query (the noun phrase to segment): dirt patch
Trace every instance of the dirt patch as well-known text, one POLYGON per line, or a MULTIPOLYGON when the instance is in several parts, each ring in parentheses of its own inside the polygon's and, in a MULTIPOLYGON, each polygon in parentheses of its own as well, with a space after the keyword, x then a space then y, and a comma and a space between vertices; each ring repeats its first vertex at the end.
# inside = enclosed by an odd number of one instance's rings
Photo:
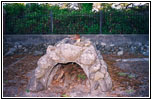
MULTIPOLYGON (((136 58, 143 57, 145 57, 141 55, 129 55, 127 54, 122 56, 110 55, 103 55, 103 57, 105 61, 108 65, 108 71, 112 79, 113 85, 113 89, 109 92, 107 92, 105 96, 110 97, 124 97, 133 96, 137 97, 144 96, 149 96, 147 91, 149 84, 148 76, 146 75, 149 73, 140 73, 142 72, 135 73, 139 76, 137 77, 129 77, 130 73, 132 73, 131 70, 125 70, 116 65, 116 59, 136 58), (121 74, 123 73, 128 73, 126 74, 121 74)), ((6 97, 16 97, 24 96, 24 93, 30 93, 26 88, 29 78, 27 75, 30 71, 34 70, 37 66, 37 62, 40 57, 41 56, 23 55, 15 55, 11 56, 5 57, 3 59, 4 64, 3 65, 3 69, 11 65, 12 63, 17 62, 10 67, 6 70, 3 70, 3 96, 6 97)), ((54 89, 54 94, 53 92, 48 95, 44 95, 52 97, 57 96, 71 96, 67 93, 73 89, 70 88, 78 87, 79 85, 83 85, 87 92, 88 91, 86 86, 85 88, 85 84, 87 83, 87 78, 83 79, 82 76, 86 77, 81 68, 71 65, 67 65, 69 66, 63 67, 57 71, 56 75, 57 75, 54 79, 52 83, 55 87, 56 84, 56 87, 54 89), (66 79, 70 80, 74 80, 72 82, 68 81, 68 83, 64 84, 64 81, 66 81, 66 79), (59 77, 60 74, 62 77, 59 77), (61 74, 62 72, 63 74, 62 76, 61 74), (76 75, 76 76, 73 75, 77 74, 76 75)), ((146 66, 142 62, 140 63, 141 67, 142 67, 146 66)), ((49 92, 49 90, 45 91, 40 92, 45 92, 49 92)), ((38 95, 41 96, 45 96, 43 95, 38 95)))
POLYGON ((36 66, 37 61, 40 57, 39 56, 21 55, 15 55, 11 57, 4 57, 4 64, 3 69, 9 67, 7 70, 3 70, 3 85, 4 89, 3 93, 4 93, 3 95, 7 97, 12 96, 17 96, 22 93, 25 89, 28 82, 28 77, 26 75, 27 73, 36 68, 37 64, 36 66), (20 62, 13 64, 10 68, 9 65, 10 65, 19 59, 23 58, 23 57, 25 58, 19 61, 20 62), (13 89, 9 89, 12 88, 10 87, 15 88, 13 89), (17 90, 15 92, 14 89, 17 90))
POLYGON ((67 64, 61 65, 62 67, 58 70, 53 78, 52 84, 51 82, 49 89, 50 89, 50 90, 55 92, 56 93, 60 93, 61 96, 67 95, 67 96, 73 91, 71 90, 76 90, 74 89, 79 88, 79 91, 88 92, 90 91, 86 84, 87 84, 87 80, 88 80, 86 75, 81 67, 75 63, 69 63, 67 64))

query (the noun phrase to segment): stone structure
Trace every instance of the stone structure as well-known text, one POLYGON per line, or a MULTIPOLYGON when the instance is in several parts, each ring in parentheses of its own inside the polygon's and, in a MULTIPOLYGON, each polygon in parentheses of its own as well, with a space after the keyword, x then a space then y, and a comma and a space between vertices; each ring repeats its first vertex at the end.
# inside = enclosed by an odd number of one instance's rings
POLYGON ((66 38, 61 41, 54 46, 49 45, 47 49, 46 54, 44 55, 38 60, 37 65, 38 65, 34 72, 34 74, 29 83, 30 83, 29 87, 28 87, 30 91, 37 91, 37 92, 48 88, 49 84, 51 84, 52 79, 56 72, 61 66, 55 66, 59 63, 64 63, 74 62, 80 65, 81 67, 84 71, 90 83, 90 93, 94 91, 98 91, 102 92, 110 90, 112 87, 112 82, 109 74, 107 70, 107 66, 102 57, 102 56, 99 51, 98 52, 96 48, 94 45, 90 40, 83 37, 82 36, 81 41, 77 41, 73 40, 70 38, 66 38))

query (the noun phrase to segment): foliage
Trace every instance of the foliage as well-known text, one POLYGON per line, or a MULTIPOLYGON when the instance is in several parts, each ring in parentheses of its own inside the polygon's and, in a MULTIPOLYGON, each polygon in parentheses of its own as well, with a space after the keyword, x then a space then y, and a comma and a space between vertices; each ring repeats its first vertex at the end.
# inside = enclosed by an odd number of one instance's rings
POLYGON ((135 75, 131 74, 127 76, 129 77, 127 78, 135 78, 135 75))
POLYGON ((31 91, 27 89, 26 88, 26 92, 29 93, 31 91))
POLYGON ((123 72, 119 72, 118 75, 121 76, 126 76, 127 74, 123 72))
POLYGON ((64 94, 62 94, 62 97, 70 97, 68 95, 64 94))
POLYGON ((24 4, 22 3, 13 3, 11 4, 9 3, 4 5, 4 9, 7 11, 7 15, 11 16, 16 15, 23 15, 25 11, 26 8, 24 4))
POLYGON ((79 79, 85 80, 86 78, 86 76, 82 74, 78 74, 78 79, 81 80, 79 79))
POLYGON ((125 91, 129 94, 130 94, 136 91, 132 89, 130 89, 125 91))
MULTIPOLYGON (((14 3, 10 4, 5 4, 4 7, 7 13, 6 22, 6 33, 19 34, 51 34, 51 18, 50 16, 51 12, 49 11, 52 11, 53 17, 53 33, 59 34, 63 33, 68 34, 72 33, 76 34, 77 33, 88 34, 99 33, 100 31, 100 13, 91 12, 92 7, 92 3, 85 3, 81 4, 81 10, 73 10, 65 8, 66 9, 60 9, 60 7, 56 5, 55 6, 51 6, 48 4, 42 4, 30 3, 25 5, 21 3, 14 3)), ((119 10, 111 8, 112 3, 108 4, 106 3, 102 3, 102 8, 101 6, 102 14, 102 33, 105 34, 140 34, 144 33, 148 34, 149 28, 149 17, 145 10, 141 10, 141 8, 123 9, 119 10), (139 10, 134 10, 137 9, 139 10)), ((147 5, 146 8, 144 5, 143 9, 147 9, 147 5)))
POLYGON ((93 3, 82 3, 81 5, 82 7, 81 11, 84 12, 91 12, 92 11, 93 3))

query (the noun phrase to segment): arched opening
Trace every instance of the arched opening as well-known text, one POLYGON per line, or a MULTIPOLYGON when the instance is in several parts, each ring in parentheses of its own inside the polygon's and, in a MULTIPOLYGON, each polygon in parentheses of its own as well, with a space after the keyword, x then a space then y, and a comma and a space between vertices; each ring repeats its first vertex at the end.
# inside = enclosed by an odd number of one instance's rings
POLYGON ((64 94, 69 95, 72 93, 81 92, 86 93, 90 92, 90 83, 87 76, 81 67, 81 66, 76 63, 72 62, 70 62, 65 64, 61 63, 59 63, 54 67, 60 66, 57 71, 56 71, 50 84, 48 84, 48 88, 51 92, 58 93, 62 95, 64 94))

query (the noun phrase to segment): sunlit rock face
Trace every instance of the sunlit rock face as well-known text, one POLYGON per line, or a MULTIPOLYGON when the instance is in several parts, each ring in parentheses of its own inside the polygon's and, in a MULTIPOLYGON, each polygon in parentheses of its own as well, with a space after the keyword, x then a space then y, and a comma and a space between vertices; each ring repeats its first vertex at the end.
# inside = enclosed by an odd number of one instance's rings
POLYGON ((65 64, 71 62, 78 63, 76 64, 80 65, 87 77, 90 83, 91 84, 88 84, 90 88, 90 93, 94 93, 92 92, 95 91, 103 92, 111 90, 112 86, 112 82, 109 74, 107 69, 107 65, 104 61, 101 54, 100 53, 96 48, 92 42, 88 39, 82 37, 80 41, 76 41, 71 39, 72 38, 66 38, 59 42, 54 46, 51 45, 47 47, 46 54, 41 57, 38 61, 37 64, 37 68, 35 69, 33 77, 31 77, 29 88, 30 92, 31 91, 37 92, 48 88, 49 84, 51 83, 54 76, 56 72, 61 66, 54 66, 57 65, 58 63, 62 63, 65 64))

